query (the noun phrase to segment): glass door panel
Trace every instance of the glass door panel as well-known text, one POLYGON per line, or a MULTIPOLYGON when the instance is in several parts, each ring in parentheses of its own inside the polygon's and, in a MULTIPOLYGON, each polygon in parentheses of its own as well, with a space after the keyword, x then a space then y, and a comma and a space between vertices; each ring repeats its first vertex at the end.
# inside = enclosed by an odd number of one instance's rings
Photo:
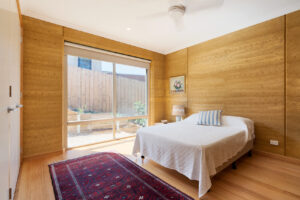
POLYGON ((117 139, 122 138, 133 136, 135 136, 138 129, 143 127, 147 126, 148 122, 149 121, 145 118, 137 118, 137 119, 119 120, 116 121, 116 137, 117 139))
POLYGON ((113 98, 113 73, 112 75, 113 67, 113 63, 84 58, 68 55, 68 100, 68 121, 76 121, 96 119, 103 119, 112 118, 113 114, 112 102, 113 98))
POLYGON ((139 116, 143 116, 147 115, 147 84, 147 69, 143 68, 125 65, 120 64, 116 64, 116 93, 117 97, 116 106, 116 116, 118 117, 139 116))
POLYGON ((102 122, 100 123, 91 123, 85 124, 69 125, 68 128, 68 147, 70 148, 78 146, 86 145, 114 139, 113 138, 113 123, 111 122, 102 122))
POLYGON ((113 83, 113 63, 107 62, 75 56, 69 55, 67 56, 68 82, 68 105, 67 118, 69 126, 68 127, 68 147, 72 147, 84 145, 92 143, 104 141, 108 139, 113 139, 113 83), (111 121, 108 128, 106 123, 99 121, 95 125, 95 120, 101 120, 104 119, 111 119, 111 121), (84 122, 84 124, 78 123, 76 122, 84 122), (76 123, 76 125, 72 124, 76 123))

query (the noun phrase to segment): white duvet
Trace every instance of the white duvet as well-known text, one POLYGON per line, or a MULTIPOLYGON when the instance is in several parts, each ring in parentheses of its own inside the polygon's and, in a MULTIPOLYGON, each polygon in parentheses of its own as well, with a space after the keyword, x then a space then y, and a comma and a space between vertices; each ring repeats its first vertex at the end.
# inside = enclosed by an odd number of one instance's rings
POLYGON ((216 168, 220 166, 239 152, 246 145, 247 141, 254 138, 254 127, 253 123, 250 119, 230 116, 222 116, 222 127, 197 125, 197 114, 195 114, 181 122, 173 123, 162 125, 157 125, 144 128, 138 130, 133 150, 134 155, 140 153, 146 157, 149 158, 163 166, 177 171, 186 176, 190 179, 199 181, 199 197, 203 196, 208 191, 211 186, 210 176, 215 175, 216 173, 216 168))

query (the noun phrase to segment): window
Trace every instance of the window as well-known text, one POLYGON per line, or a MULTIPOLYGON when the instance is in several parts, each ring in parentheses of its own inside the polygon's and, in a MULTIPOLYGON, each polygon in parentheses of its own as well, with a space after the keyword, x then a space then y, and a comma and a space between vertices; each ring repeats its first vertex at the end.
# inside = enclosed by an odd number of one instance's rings
POLYGON ((148 79, 149 61, 140 60, 126 56, 113 54, 81 46, 66 45, 65 51, 67 74, 67 114, 66 118, 67 146, 72 147, 80 146, 110 140, 134 136, 137 130, 141 127, 147 126, 148 120, 148 79))
POLYGON ((91 59, 84 58, 78 57, 78 67, 91 70, 92 68, 92 64, 91 59))

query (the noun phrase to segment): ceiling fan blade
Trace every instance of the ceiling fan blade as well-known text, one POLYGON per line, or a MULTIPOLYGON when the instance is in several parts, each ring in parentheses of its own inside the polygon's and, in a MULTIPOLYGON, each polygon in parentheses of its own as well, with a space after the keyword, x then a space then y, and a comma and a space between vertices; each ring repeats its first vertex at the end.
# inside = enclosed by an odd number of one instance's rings
POLYGON ((201 10, 205 10, 217 8, 222 6, 224 2, 224 0, 191 0, 186 0, 185 2, 186 8, 186 12, 190 14, 201 10))
POLYGON ((184 22, 183 18, 181 19, 175 21, 174 20, 175 24, 176 31, 180 32, 180 31, 184 30, 184 22))

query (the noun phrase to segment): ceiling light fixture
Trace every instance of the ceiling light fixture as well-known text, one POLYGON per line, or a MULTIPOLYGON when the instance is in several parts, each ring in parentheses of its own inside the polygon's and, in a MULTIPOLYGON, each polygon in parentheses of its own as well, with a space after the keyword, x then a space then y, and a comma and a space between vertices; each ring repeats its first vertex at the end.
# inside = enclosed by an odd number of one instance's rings
POLYGON ((185 13, 186 8, 185 7, 184 5, 173 5, 175 6, 171 6, 168 11, 171 18, 176 22, 182 18, 185 13))

